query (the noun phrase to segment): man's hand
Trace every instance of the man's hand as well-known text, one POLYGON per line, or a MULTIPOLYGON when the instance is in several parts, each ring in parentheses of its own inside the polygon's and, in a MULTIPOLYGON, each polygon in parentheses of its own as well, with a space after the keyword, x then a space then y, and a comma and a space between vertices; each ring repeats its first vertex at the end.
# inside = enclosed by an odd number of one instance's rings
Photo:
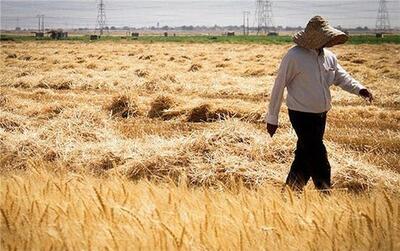
POLYGON ((359 95, 361 96, 371 103, 373 100, 373 95, 366 89, 362 89, 359 91, 359 95))
POLYGON ((275 125, 267 123, 267 130, 271 137, 273 137, 273 136, 275 133, 278 127, 278 125, 275 125))

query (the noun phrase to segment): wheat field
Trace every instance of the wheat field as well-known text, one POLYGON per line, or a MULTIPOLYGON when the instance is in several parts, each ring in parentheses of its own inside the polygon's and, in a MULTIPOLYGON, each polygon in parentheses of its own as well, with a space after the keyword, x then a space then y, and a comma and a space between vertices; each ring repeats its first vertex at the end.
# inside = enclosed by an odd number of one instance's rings
POLYGON ((281 189, 295 152, 296 135, 289 124, 286 107, 282 106, 279 130, 272 140, 267 134, 263 120, 276 72, 283 54, 293 45, 153 43, 125 42, 1 42, 0 69, 0 188, 1 250, 20 250, 400 250, 400 125, 400 96, 399 45, 344 45, 333 48, 344 68, 373 92, 376 100, 371 104, 358 97, 332 87, 333 109, 329 112, 325 141, 333 171, 333 191, 331 196, 324 196, 315 191, 311 183, 301 195, 281 189))

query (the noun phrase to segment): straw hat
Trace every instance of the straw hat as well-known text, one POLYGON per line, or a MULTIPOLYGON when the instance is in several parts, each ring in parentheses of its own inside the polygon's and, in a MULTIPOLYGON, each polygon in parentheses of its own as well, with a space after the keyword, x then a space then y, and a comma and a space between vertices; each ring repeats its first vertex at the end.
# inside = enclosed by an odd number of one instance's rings
POLYGON ((323 17, 319 16, 314 16, 308 23, 304 31, 300 31, 293 36, 293 41, 300 46, 305 48, 312 49, 318 49, 324 47, 332 47, 332 46, 345 43, 348 40, 349 36, 343 32, 332 27, 328 23, 323 17))

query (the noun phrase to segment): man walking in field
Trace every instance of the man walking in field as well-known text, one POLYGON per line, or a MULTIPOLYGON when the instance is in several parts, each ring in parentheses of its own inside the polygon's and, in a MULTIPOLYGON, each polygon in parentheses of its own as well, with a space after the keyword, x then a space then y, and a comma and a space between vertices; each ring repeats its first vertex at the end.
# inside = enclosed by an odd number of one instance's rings
POLYGON ((323 48, 345 43, 348 38, 346 34, 332 27, 321 16, 315 16, 309 22, 305 30, 299 32, 293 36, 293 40, 297 45, 291 48, 282 60, 271 95, 267 118, 267 130, 272 138, 278 127, 278 117, 285 87, 287 88, 287 96, 286 101, 289 111, 289 118, 298 138, 295 156, 285 184, 294 190, 300 190, 307 184, 308 180, 312 178, 316 188, 320 190, 326 190, 331 188, 331 170, 323 140, 327 113, 331 107, 331 96, 329 88, 333 84, 337 85, 346 91, 363 97, 372 102, 372 94, 362 85, 351 77, 339 64, 335 55, 330 51, 323 48))

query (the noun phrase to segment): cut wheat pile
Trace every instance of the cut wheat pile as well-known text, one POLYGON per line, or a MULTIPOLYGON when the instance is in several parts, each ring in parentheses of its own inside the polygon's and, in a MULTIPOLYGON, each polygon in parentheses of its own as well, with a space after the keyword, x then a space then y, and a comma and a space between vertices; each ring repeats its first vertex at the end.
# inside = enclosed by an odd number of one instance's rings
POLYGON ((153 44, 101 42, 97 43, 49 42, 1 43, 0 94, 1 248, 12 249, 135 249, 158 250, 182 249, 265 250, 319 250, 321 246, 334 250, 352 249, 361 250, 400 250, 399 196, 400 182, 399 166, 400 148, 400 73, 397 67, 400 61, 390 55, 399 54, 399 45, 338 46, 335 50, 342 65, 374 92, 377 101, 371 105, 337 89, 333 89, 334 107, 329 113, 326 143, 333 170, 334 191, 332 197, 322 197, 309 186, 304 194, 279 193, 291 162, 296 138, 289 124, 286 111, 282 109, 282 123, 277 135, 273 140, 267 136, 263 120, 268 97, 280 59, 289 46, 279 46, 208 44, 153 44))

